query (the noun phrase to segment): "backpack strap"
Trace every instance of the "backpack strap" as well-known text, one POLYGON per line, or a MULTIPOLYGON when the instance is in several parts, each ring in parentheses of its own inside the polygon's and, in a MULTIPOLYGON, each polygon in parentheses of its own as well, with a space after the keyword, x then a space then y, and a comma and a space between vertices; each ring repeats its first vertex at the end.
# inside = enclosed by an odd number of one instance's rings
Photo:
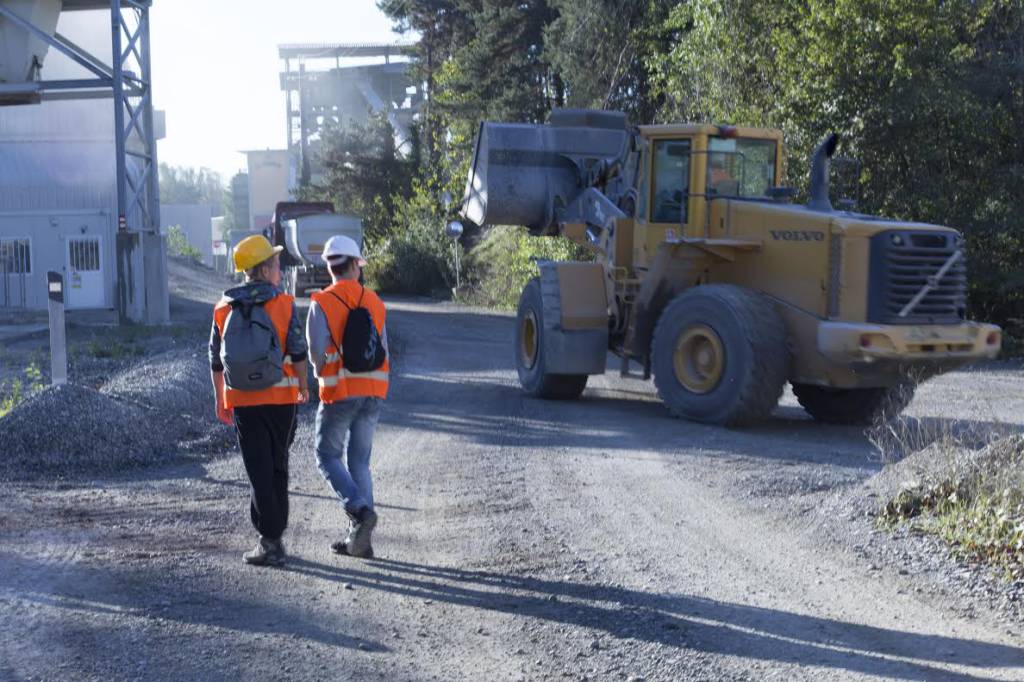
MULTIPOLYGON (((323 311, 329 336, 340 356, 342 353, 340 347, 333 335, 330 328, 330 322, 325 309, 323 311)), ((343 300, 332 291, 328 290, 326 292, 335 298, 351 312, 352 310, 343 300)))
MULTIPOLYGON (((326 293, 330 294, 340 302, 351 312, 354 309, 345 303, 343 299, 338 296, 332 291, 328 290, 326 293)), ((360 303, 362 298, 360 297, 360 303)))
MULTIPOLYGON (((365 287, 361 287, 361 292, 359 300, 355 308, 351 307, 340 297, 331 290, 326 290, 325 293, 328 293, 341 303, 350 313, 356 308, 361 307, 361 303, 366 290, 365 287)), ((329 319, 327 321, 327 328, 329 336, 334 344, 340 355, 342 352, 330 329, 329 319)), ((325 320, 327 318, 326 311, 324 311, 325 320)))

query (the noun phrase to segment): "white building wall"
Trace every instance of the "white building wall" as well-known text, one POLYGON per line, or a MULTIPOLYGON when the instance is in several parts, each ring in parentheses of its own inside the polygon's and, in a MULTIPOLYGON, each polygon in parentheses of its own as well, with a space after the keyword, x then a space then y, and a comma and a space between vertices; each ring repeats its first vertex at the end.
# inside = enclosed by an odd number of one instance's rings
POLYGON ((291 189, 294 185, 294 174, 291 167, 291 159, 287 150, 246 151, 249 188, 249 229, 261 230, 270 223, 277 203, 290 200, 291 189))
POLYGON ((165 235, 171 226, 179 226, 184 232, 189 244, 200 251, 203 263, 209 266, 213 265, 213 243, 211 222, 212 218, 212 209, 209 205, 187 204, 161 204, 161 230, 165 235))
POLYGON ((8 262, 11 239, 30 239, 31 272, 12 274, 9 261, 6 274, 0 261, 0 306, 46 308, 45 273, 51 270, 64 273, 69 296, 93 308, 113 308, 116 276, 115 241, 116 186, 111 102, 110 101, 50 102, 33 106, 0 107, 0 254, 4 253, 2 243, 8 243, 8 262), (98 240, 98 263, 93 262, 92 252, 94 240, 98 240), (89 265, 89 271, 79 271, 76 266, 89 265), (69 261, 69 247, 76 255, 69 261), (86 251, 78 247, 88 241, 86 251))

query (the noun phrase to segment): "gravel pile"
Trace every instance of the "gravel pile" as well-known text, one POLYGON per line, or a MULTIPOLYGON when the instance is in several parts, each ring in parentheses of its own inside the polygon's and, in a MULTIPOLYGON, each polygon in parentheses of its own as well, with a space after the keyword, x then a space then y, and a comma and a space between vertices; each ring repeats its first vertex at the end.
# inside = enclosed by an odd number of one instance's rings
POLYGON ((205 358, 199 350, 185 351, 175 349, 144 360, 116 374, 97 389, 72 384, 48 388, 28 399, 0 421, 0 478, 21 480, 56 475, 67 477, 116 472, 125 468, 165 462, 181 454, 206 454, 220 452, 233 447, 233 433, 219 424, 214 417, 208 367, 205 358))
POLYGON ((936 536, 919 532, 910 524, 902 524, 891 530, 876 527, 875 517, 901 490, 927 487, 944 480, 961 481, 973 479, 981 472, 998 479, 1002 472, 1020 471, 1024 457, 1024 435, 999 439, 980 449, 972 449, 950 441, 937 442, 887 466, 864 483, 822 494, 815 505, 820 531, 839 545, 845 545, 876 570, 885 570, 907 582, 907 589, 945 602, 950 611, 974 619, 979 611, 987 610, 1014 628, 1024 627, 1024 582, 1007 581, 1001 572, 984 563, 968 562, 957 558, 946 543, 936 536))
POLYGON ((956 483, 968 483, 977 478, 998 478, 1020 466, 1024 451, 1024 436, 1012 436, 994 441, 981 449, 974 449, 950 442, 936 442, 900 461, 889 465, 865 483, 864 490, 853 499, 860 503, 860 511, 875 511, 906 489, 926 488, 944 481, 956 483))
POLYGON ((0 440, 3 444, 0 456, 0 475, 9 479, 26 479, 46 475, 68 476, 81 473, 113 472, 125 467, 152 463, 165 459, 174 448, 174 441, 167 439, 166 423, 149 415, 145 407, 108 396, 90 388, 70 384, 48 387, 22 403, 0 420, 0 440))
POLYGON ((208 365, 205 357, 197 351, 188 353, 175 349, 147 359, 115 375, 99 389, 104 394, 136 402, 158 411, 166 417, 213 423, 213 399, 208 365))

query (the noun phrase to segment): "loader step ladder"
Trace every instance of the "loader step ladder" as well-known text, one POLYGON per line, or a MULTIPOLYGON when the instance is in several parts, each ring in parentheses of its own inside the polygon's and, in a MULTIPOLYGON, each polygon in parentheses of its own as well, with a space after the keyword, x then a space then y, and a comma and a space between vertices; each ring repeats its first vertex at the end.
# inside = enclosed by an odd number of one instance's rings
MULTIPOLYGON (((636 375, 630 373, 630 362, 632 357, 629 351, 635 334, 636 304, 642 281, 637 278, 624 277, 616 281, 617 294, 622 303, 622 312, 626 319, 626 326, 622 351, 620 358, 620 376, 624 378, 641 378, 636 375)), ((649 358, 636 358, 643 362, 643 371, 642 378, 646 380, 650 378, 651 374, 649 358)))

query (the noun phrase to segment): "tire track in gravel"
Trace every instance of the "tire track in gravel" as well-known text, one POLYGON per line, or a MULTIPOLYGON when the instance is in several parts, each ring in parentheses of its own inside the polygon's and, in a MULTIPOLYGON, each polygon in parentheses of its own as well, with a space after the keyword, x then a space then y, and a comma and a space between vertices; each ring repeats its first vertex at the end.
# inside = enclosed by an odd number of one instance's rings
MULTIPOLYGON (((727 679, 732 674, 756 680, 769 673, 791 679, 1024 679, 1024 649, 994 626, 950 615, 944 607, 920 598, 815 535, 814 526, 789 512, 737 495, 736 466, 770 481, 780 467, 794 475, 810 469, 866 469, 860 474, 843 473, 853 483, 877 466, 867 464, 868 447, 861 435, 835 428, 830 462, 815 462, 819 425, 785 421, 789 436, 780 435, 778 423, 742 431, 715 430, 732 440, 731 453, 693 447, 707 442, 706 427, 664 419, 663 411, 634 405, 619 414, 630 421, 628 427, 608 408, 605 397, 633 386, 607 374, 580 404, 569 405, 535 402, 530 412, 556 422, 580 422, 580 412, 589 412, 597 429, 620 429, 630 445, 613 449, 607 441, 582 435, 547 466, 534 469, 538 497, 553 502, 549 517, 562 522, 558 533, 571 541, 624 600, 635 604, 628 647, 646 679, 727 679), (711 675, 693 664, 710 660, 720 669, 711 675), (575 503, 555 511, 568 498, 575 503)), ((832 481, 834 471, 815 474, 832 481)))

